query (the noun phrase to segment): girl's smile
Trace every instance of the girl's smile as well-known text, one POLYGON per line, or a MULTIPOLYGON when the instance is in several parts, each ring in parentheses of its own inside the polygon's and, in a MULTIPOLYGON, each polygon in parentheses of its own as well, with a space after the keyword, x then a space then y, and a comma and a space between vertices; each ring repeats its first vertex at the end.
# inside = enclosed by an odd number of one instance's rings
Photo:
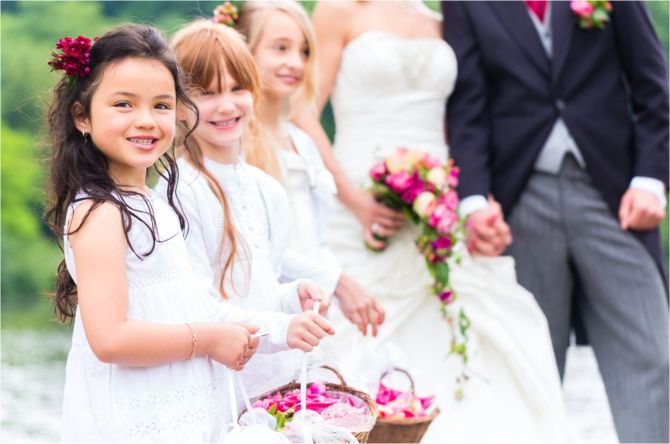
POLYGON ((150 151, 154 149, 157 145, 159 138, 153 136, 147 135, 142 135, 138 136, 133 136, 126 139, 137 148, 144 151, 150 151))
POLYGON ((198 108, 200 119, 199 123, 193 133, 194 138, 205 156, 216 161, 225 163, 236 162, 239 157, 241 147, 240 143, 253 109, 253 98, 250 91, 239 86, 237 81, 228 71, 222 62, 221 80, 214 78, 205 90, 191 95, 198 108))
POLYGON ((293 75, 284 75, 278 74, 277 77, 285 83, 292 86, 298 84, 302 79, 301 77, 293 75))
POLYGON ((228 131, 236 128, 240 123, 243 117, 240 116, 232 118, 226 120, 210 121, 208 123, 218 130, 221 131, 228 131))

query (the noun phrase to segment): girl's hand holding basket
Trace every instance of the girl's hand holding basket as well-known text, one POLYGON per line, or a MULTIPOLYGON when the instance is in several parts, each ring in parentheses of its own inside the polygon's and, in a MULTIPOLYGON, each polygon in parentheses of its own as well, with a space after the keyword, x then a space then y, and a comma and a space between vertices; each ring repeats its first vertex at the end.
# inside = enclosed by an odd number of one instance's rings
POLYGON ((321 339, 327 335, 333 335, 334 331, 330 323, 322 316, 312 311, 307 311, 302 313, 295 315, 289 324, 288 330, 287 341, 289 347, 299 349, 305 352, 309 352, 320 343, 321 339))
POLYGON ((330 303, 330 298, 324 290, 315 283, 309 280, 303 280, 298 287, 298 292, 302 310, 304 311, 308 311, 312 310, 317 302, 319 303, 318 313, 323 316, 327 315, 328 310, 330 303))
POLYGON ((258 331, 258 327, 240 323, 220 323, 222 324, 193 325, 192 330, 194 338, 198 338, 193 350, 196 355, 204 355, 208 356, 214 360, 223 364, 230 369, 238 371, 243 369, 246 364, 256 352, 260 339, 258 336, 252 336, 258 331), (202 351, 197 350, 199 345, 202 351))

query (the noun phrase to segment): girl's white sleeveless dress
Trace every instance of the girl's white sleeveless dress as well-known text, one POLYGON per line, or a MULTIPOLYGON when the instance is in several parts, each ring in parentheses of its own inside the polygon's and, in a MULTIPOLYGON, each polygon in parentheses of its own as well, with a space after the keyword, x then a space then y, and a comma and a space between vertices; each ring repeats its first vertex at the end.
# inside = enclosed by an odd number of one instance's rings
MULTIPOLYGON (((436 418, 424 438, 424 442, 565 442, 565 420, 560 383, 554 359, 546 320, 531 294, 517 284, 513 259, 509 257, 490 258, 465 256, 460 266, 453 265, 451 279, 459 299, 452 308, 464 307, 472 322, 470 332, 471 368, 477 375, 466 384, 463 401, 454 400, 455 379, 460 369, 459 357, 449 356, 450 332, 440 313, 439 303, 430 290, 432 280, 414 244, 415 231, 411 223, 393 237, 385 251, 376 254, 363 247, 363 227, 353 214, 339 203, 329 226, 329 241, 333 252, 345 271, 381 300, 386 312, 386 319, 375 346, 390 342, 403 349, 420 393, 437 395, 442 413, 436 418)), ((446 161, 449 152, 445 140, 445 104, 454 86, 457 72, 456 58, 450 46, 441 39, 413 39, 379 31, 368 31, 351 41, 344 49, 332 97, 336 126, 334 153, 348 179, 362 187, 371 185, 367 175, 371 167, 401 146, 421 150, 446 161)), ((358 334, 350 323, 340 317, 335 326, 337 343, 341 345, 338 358, 345 363, 358 334)))
MULTIPOLYGON (((204 357, 152 367, 132 367, 100 362, 92 351, 83 328, 81 313, 77 310, 73 329, 72 344, 67 361, 64 395, 62 442, 218 442, 223 438, 225 422, 230 422, 226 404, 224 366, 204 357)), ((127 247, 126 256, 128 283, 128 318, 164 324, 182 324, 186 322, 209 322, 215 320, 219 309, 191 268, 177 217, 170 207, 153 193, 148 200, 155 217, 159 240, 150 256, 140 258, 127 247)), ((134 220, 128 236, 136 252, 141 255, 151 249, 151 234, 145 226, 134 220)), ((139 197, 125 197, 126 201, 147 223, 149 206, 139 197)), ((65 235, 64 248, 66 265, 73 279, 77 281, 77 271, 72 249, 65 235)), ((69 210, 66 227, 69 223, 75 203, 69 210)))

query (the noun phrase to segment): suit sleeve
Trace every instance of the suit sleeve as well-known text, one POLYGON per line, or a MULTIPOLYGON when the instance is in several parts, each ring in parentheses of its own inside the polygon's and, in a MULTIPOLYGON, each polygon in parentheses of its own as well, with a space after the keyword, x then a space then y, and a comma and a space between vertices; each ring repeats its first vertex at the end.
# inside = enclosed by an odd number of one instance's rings
POLYGON ((614 2, 611 17, 618 52, 626 80, 630 89, 630 96, 635 128, 634 135, 634 147, 635 151, 633 175, 653 178, 663 181, 667 190, 668 182, 669 119, 668 80, 667 64, 663 49, 655 32, 649 12, 643 2, 614 2))
POLYGON ((487 100, 487 84, 477 38, 468 15, 466 2, 450 1, 442 2, 443 24, 443 36, 455 52, 458 63, 458 75, 454 90, 447 103, 446 124, 451 156, 461 171, 458 192, 461 198, 476 195, 487 195, 490 189, 489 148, 489 128, 486 110, 487 100))

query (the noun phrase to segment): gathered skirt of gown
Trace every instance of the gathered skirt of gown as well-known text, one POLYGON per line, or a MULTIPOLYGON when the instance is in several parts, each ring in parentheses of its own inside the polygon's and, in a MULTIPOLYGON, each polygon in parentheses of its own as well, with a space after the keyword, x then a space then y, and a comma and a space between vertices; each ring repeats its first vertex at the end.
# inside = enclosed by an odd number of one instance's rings
MULTIPOLYGON (((565 421, 560 384, 550 340, 546 319, 530 293, 517 284, 513 259, 509 257, 488 258, 471 256, 465 253, 459 266, 452 263, 451 281, 458 298, 449 308, 455 313, 462 307, 472 322, 469 335, 471 379, 466 382, 461 401, 455 398, 456 380, 462 369, 461 357, 449 354, 451 335, 448 327, 440 312, 440 304, 430 290, 431 278, 413 243, 414 229, 406 228, 396 236, 384 253, 374 253, 365 249, 360 238, 338 222, 352 215, 342 210, 330 231, 333 251, 348 273, 381 301, 386 311, 386 320, 377 337, 370 345, 379 349, 388 341, 402 351, 420 395, 436 394, 441 413, 432 423, 422 442, 565 442, 565 421)), ((360 332, 338 313, 334 312, 338 361, 353 374, 361 363, 351 360, 360 358, 352 348, 361 343, 360 332)))

